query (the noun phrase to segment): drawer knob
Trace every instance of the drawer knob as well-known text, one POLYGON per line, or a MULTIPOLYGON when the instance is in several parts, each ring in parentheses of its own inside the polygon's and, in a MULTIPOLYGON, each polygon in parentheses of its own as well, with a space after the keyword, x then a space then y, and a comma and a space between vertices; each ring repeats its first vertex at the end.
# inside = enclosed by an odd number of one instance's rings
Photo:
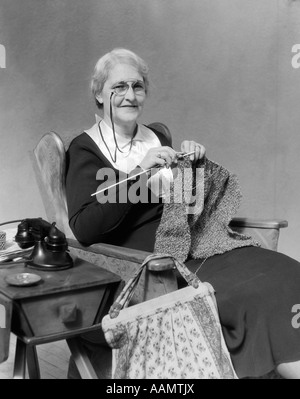
POLYGON ((66 304, 59 307, 59 314, 60 318, 63 323, 68 323, 76 321, 77 317, 78 309, 76 304, 66 304))

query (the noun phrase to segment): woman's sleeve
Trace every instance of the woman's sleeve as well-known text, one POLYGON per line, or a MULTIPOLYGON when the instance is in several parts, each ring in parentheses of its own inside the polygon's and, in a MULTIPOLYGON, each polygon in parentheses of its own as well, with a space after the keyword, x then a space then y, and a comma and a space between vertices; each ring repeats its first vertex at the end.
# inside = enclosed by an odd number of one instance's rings
POLYGON ((80 144, 75 141, 71 145, 67 153, 66 193, 70 226, 75 236, 79 241, 88 245, 101 241, 103 235, 109 232, 119 225, 130 209, 133 205, 129 201, 122 203, 108 201, 105 203, 99 203, 96 196, 91 196, 99 189, 100 181, 96 179, 100 172, 105 166, 104 162, 88 147, 80 144))

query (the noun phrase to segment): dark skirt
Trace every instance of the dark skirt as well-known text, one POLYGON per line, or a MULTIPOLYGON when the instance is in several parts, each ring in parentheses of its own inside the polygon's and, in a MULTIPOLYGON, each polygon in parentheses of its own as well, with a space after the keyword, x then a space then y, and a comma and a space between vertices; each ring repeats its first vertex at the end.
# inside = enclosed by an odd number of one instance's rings
MULTIPOLYGON (((300 303, 300 263, 284 254, 256 247, 246 247, 230 251, 224 254, 211 257, 203 264, 197 274, 201 280, 210 282, 214 286, 224 337, 238 377, 258 377, 266 374, 275 369, 278 364, 300 360, 300 329, 291 320, 297 316, 292 310, 293 306, 300 303)), ((192 260, 187 262, 187 266, 194 272, 201 262, 192 260)))

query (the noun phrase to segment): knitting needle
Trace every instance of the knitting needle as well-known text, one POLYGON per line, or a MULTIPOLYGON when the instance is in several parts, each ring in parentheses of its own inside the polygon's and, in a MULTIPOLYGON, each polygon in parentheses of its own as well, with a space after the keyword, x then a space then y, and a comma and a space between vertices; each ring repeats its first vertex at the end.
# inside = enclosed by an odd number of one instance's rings
MULTIPOLYGON (((112 188, 118 185, 134 178, 141 175, 146 173, 150 171, 153 168, 148 168, 150 169, 144 170, 119 182, 113 184, 98 191, 90 195, 93 196, 94 196, 112 188)), ((183 158, 193 154, 196 152, 194 151, 184 154, 180 152, 178 152, 176 153, 177 157, 183 158)))

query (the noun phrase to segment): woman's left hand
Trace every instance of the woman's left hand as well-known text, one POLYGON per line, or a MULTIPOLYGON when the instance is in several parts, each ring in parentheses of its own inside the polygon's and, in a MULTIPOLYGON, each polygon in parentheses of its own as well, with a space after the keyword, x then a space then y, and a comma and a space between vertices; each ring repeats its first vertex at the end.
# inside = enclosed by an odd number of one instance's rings
POLYGON ((203 158, 206 152, 206 150, 204 146, 194 141, 184 140, 181 145, 181 151, 185 153, 187 153, 194 152, 194 153, 190 155, 190 159, 192 162, 196 162, 198 160, 203 158))

